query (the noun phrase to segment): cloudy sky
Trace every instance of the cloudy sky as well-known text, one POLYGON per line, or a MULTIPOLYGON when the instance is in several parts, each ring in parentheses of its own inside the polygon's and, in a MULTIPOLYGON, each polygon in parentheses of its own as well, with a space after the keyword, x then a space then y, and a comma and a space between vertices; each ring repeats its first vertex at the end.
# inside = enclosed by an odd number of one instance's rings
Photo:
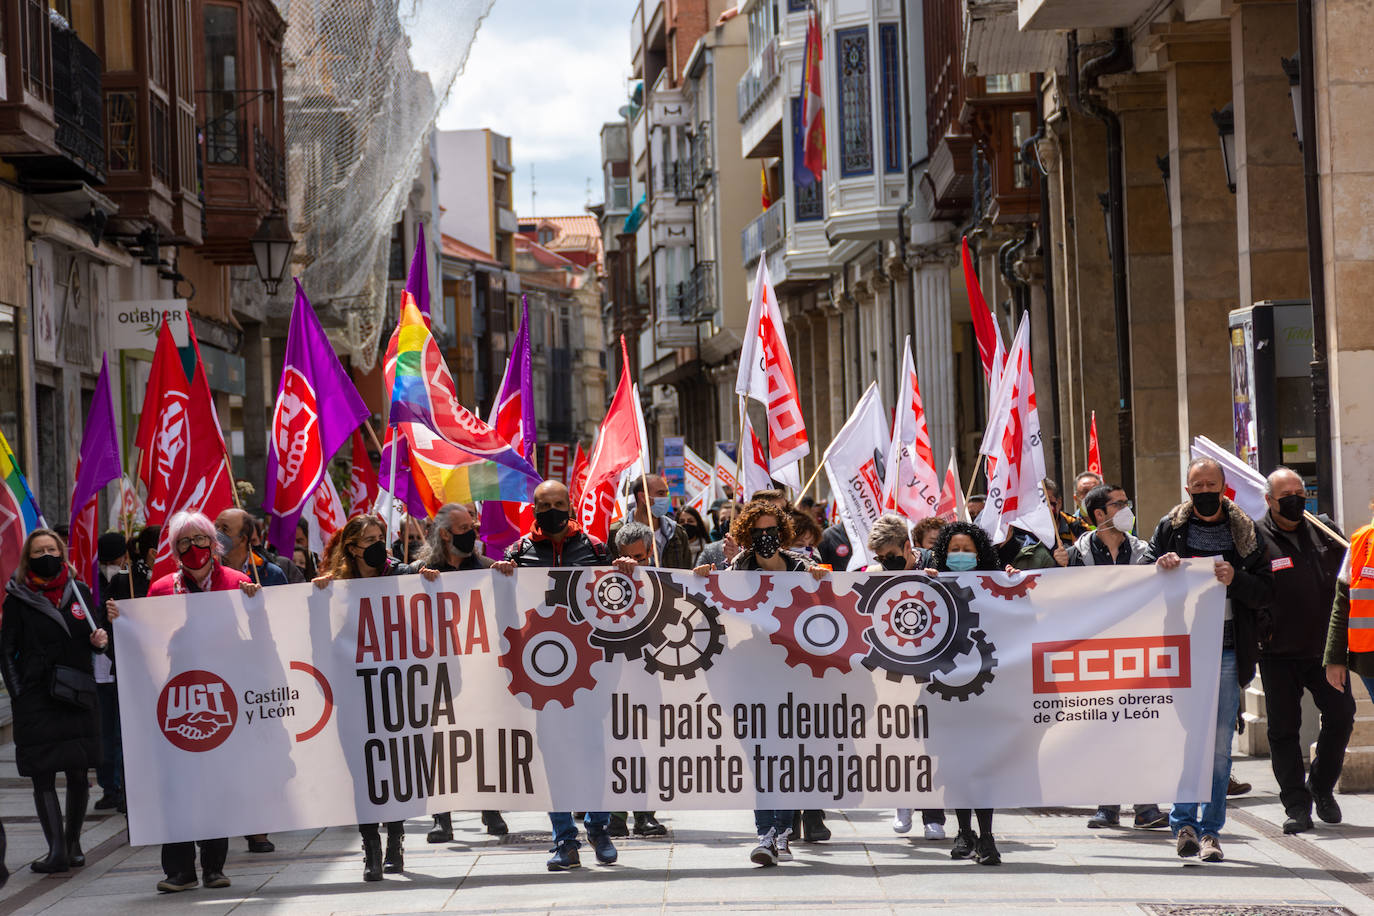
POLYGON ((633 0, 498 0, 479 30, 463 73, 459 75, 438 120, 440 129, 489 128, 511 137, 515 172, 514 206, 520 217, 531 215, 531 173, 535 180, 537 216, 580 215, 588 202, 587 179, 592 178, 591 203, 601 202, 599 132, 601 123, 617 118, 617 109, 625 103, 629 63, 629 32, 633 0))

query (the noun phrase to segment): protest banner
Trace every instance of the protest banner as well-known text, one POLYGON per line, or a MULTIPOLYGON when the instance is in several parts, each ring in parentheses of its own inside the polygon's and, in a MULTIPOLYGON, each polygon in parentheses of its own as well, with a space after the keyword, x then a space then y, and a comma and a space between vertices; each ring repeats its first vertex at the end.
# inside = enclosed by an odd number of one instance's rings
POLYGON ((1134 566, 1023 574, 968 573, 930 578, 918 573, 832 574, 725 572, 699 578, 689 571, 584 569, 454 572, 430 582, 414 576, 280 586, 249 597, 235 591, 121 601, 117 630, 131 842, 145 844, 400 819, 453 810, 549 810, 1085 806, 1123 794, 1163 800, 1205 800, 1210 792, 1225 592, 1206 560, 1168 571, 1134 566))

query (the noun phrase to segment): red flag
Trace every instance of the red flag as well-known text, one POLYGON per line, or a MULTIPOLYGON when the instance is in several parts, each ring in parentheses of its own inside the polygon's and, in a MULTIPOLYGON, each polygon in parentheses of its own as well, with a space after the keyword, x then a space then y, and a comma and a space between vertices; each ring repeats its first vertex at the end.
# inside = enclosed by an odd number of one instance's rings
MULTIPOLYGON (((196 357, 196 369, 183 405, 170 404, 181 409, 180 418, 167 434, 182 437, 158 456, 158 466, 171 469, 168 475, 159 475, 159 482, 166 481, 170 495, 163 507, 165 514, 158 524, 177 511, 198 511, 212 518, 234 504, 233 484, 228 467, 228 456, 193 327, 188 326, 188 332, 196 357)), ((154 580, 176 570, 167 528, 164 524, 152 576, 154 580)), ((150 493, 149 523, 153 525, 151 505, 153 497, 150 493)))
POLYGON ((1102 472, 1098 437, 1094 410, 1091 415, 1089 450, 1088 461, 1088 470, 1102 478, 1102 472))
POLYGON ((941 490, 940 499, 935 511, 935 517, 948 521, 968 521, 966 508, 957 466, 955 449, 951 448, 950 459, 941 490))
POLYGON ((164 320, 159 333, 135 441, 138 450, 137 478, 143 483, 147 494, 146 523, 160 526, 169 514, 168 503, 180 489, 180 479, 174 479, 174 472, 184 458, 188 445, 185 420, 190 388, 170 327, 164 320))
POLYGON ((996 362, 995 353, 1002 348, 1000 331, 986 303, 973 268, 967 238, 962 239, 961 249, 962 261, 970 308, 981 361, 986 379, 992 379, 996 362))
POLYGON ((576 446, 575 458, 569 478, 569 484, 571 500, 574 505, 578 503, 581 493, 586 481, 589 469, 588 457, 583 449, 580 440, 576 446))
POLYGON ((640 437, 635 398, 629 372, 629 362, 624 340, 621 336, 622 370, 616 390, 607 413, 601 424, 589 463, 586 480, 577 505, 577 518, 588 535, 602 541, 606 540, 618 482, 623 471, 642 457, 644 449, 640 437))
POLYGON ((772 477, 780 479, 789 466, 797 463, 810 452, 799 393, 777 299, 770 280, 765 258, 760 258, 747 325, 742 345, 735 390, 737 394, 765 405, 767 409, 769 468, 772 477))
POLYGON ((826 165, 826 147, 821 68, 821 61, 823 57, 823 43, 818 12, 813 6, 809 20, 805 40, 802 89, 803 164, 817 180, 823 175, 826 165))
POLYGON ((378 488, 377 472, 372 465, 361 431, 356 429, 352 436, 352 465, 347 493, 350 518, 368 512, 376 501, 378 488))

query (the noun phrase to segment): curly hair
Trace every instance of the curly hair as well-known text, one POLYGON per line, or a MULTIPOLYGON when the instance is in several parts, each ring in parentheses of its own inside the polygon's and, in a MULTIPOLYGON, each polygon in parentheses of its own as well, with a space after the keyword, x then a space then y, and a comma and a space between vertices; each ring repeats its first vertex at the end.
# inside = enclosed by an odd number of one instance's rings
POLYGON ((823 531, 810 513, 799 509, 794 509, 788 513, 791 520, 794 534, 793 541, 800 540, 803 536, 810 535, 812 547, 819 545, 823 531))
POLYGON ((791 519, 786 511, 780 510, 771 502, 756 499, 745 505, 742 511, 732 522, 730 534, 742 550, 753 549, 752 530, 758 519, 764 516, 771 516, 776 519, 779 532, 780 547, 786 547, 792 543, 794 531, 791 519))
POLYGON ((917 522, 911 533, 911 541, 915 547, 920 548, 924 546, 924 540, 927 534, 933 531, 938 535, 947 522, 939 517, 929 517, 917 522))
POLYGON ((970 537, 975 545, 978 559, 976 569, 984 571, 1000 571, 1003 566, 986 532, 975 524, 968 522, 957 521, 948 524, 942 528, 933 550, 933 561, 937 570, 948 571, 947 560, 950 542, 954 537, 962 534, 970 537))
POLYGON ((347 523, 331 540, 326 552, 326 557, 321 566, 321 572, 328 572, 338 579, 360 578, 360 573, 356 560, 347 548, 356 545, 368 527, 375 526, 382 531, 382 538, 385 538, 385 526, 381 518, 375 515, 363 514, 350 519, 347 523))

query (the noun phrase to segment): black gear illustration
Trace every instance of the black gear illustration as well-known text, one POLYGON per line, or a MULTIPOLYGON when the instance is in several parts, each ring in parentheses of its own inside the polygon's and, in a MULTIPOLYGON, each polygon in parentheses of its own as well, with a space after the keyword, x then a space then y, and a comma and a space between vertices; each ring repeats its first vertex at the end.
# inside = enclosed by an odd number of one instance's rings
POLYGON ((978 614, 969 607, 975 593, 953 580, 934 579, 918 574, 907 575, 871 577, 854 586, 861 596, 858 610, 868 615, 873 624, 862 634, 872 649, 860 662, 870 670, 883 670, 890 681, 899 681, 908 675, 918 682, 928 681, 936 673, 947 674, 955 670, 957 657, 975 649, 970 631, 979 624, 978 614), (898 600, 909 601, 913 593, 929 592, 939 598, 943 607, 931 613, 944 628, 938 639, 922 638, 911 651, 905 648, 906 640, 885 639, 879 629, 889 626, 892 609, 889 605, 898 600))
POLYGON ((927 688, 929 692, 947 701, 956 699, 962 702, 967 700, 972 696, 980 695, 995 678, 994 670, 997 664, 995 645, 988 641, 983 630, 975 630, 970 634, 973 638, 980 660, 979 670, 970 680, 963 684, 955 685, 947 684, 936 677, 931 677, 927 688))
POLYGON ((668 680, 674 680, 680 676, 688 680, 701 671, 709 669, 724 648, 724 628, 719 619, 720 613, 716 607, 682 590, 671 593, 666 586, 663 590, 679 616, 667 627, 662 641, 645 650, 643 656, 645 669, 651 673, 658 673, 668 680))
POLYGON ((666 574, 647 569, 644 582, 632 582, 635 587, 648 590, 648 596, 640 596, 646 611, 622 626, 619 618, 632 616, 640 606, 635 600, 629 599, 622 614, 613 617, 609 626, 593 609, 584 606, 583 592, 591 592, 606 575, 606 570, 578 569, 574 570, 555 570, 550 573, 551 583, 545 598, 547 605, 567 607, 573 621, 590 623, 593 628, 588 640, 602 650, 605 661, 610 661, 619 656, 628 659, 641 658, 647 648, 662 642, 666 628, 680 619, 681 611, 674 606, 673 594, 680 592, 666 574))

